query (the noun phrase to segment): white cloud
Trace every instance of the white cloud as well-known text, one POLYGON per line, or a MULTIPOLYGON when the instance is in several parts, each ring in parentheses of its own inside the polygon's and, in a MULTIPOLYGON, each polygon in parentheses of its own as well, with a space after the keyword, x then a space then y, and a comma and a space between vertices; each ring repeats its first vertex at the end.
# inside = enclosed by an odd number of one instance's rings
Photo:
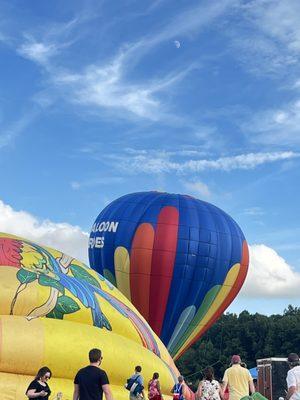
POLYGON ((90 187, 105 185, 118 184, 123 182, 125 178, 113 176, 99 176, 101 177, 96 177, 88 179, 86 179, 83 181, 72 181, 71 184, 70 184, 73 190, 78 190, 90 187))
POLYGON ((41 221, 26 211, 16 211, 11 207, 0 200, 0 232, 8 233, 23 237, 37 242, 40 244, 50 246, 62 251, 86 263, 87 263, 88 239, 88 234, 84 232, 77 226, 73 226, 67 223, 57 223, 47 220, 41 221))
MULTIPOLYGON (((0 232, 11 233, 60 250, 87 263, 88 234, 80 229, 80 227, 71 225, 66 223, 57 223, 47 220, 41 221, 26 211, 17 211, 0 200, 0 232)), ((241 292, 241 296, 255 298, 300 298, 300 273, 295 271, 276 251, 267 246, 261 244, 249 246, 250 252, 250 265, 247 278, 241 292)))
POLYGON ((212 195, 211 194, 209 187, 204 183, 199 181, 193 182, 184 181, 183 184, 183 185, 188 192, 195 195, 196 196, 202 198, 208 198, 212 195))
POLYGON ((284 44, 292 52, 298 53, 300 50, 300 27, 299 23, 300 15, 300 4, 298 0, 287 0, 279 2, 277 0, 265 1, 257 0, 250 3, 248 7, 251 16, 257 27, 274 39, 284 44))
POLYGON ((17 50, 19 54, 28 59, 42 65, 46 65, 51 57, 53 57, 58 51, 58 46, 52 43, 39 42, 32 38, 28 38, 28 40, 20 46, 17 50))
POLYGON ((41 111, 36 108, 25 113, 18 119, 14 122, 12 123, 7 126, 1 126, 0 141, 0 149, 5 147, 11 144, 15 138, 23 132, 35 119, 40 112, 41 111))
POLYGON ((298 272, 291 266, 273 249, 263 244, 249 246, 250 254, 250 262, 249 271, 244 285, 241 291, 241 296, 257 298, 300 298, 300 273, 298 272))
POLYGON ((149 46, 155 45, 162 42, 174 39, 180 35, 189 35, 211 25, 217 19, 225 14, 229 9, 233 9, 239 2, 236 0, 221 0, 216 2, 207 1, 201 2, 201 4, 195 7, 191 7, 184 11, 179 13, 168 23, 166 23, 163 29, 150 37, 147 42, 149 46))
POLYGON ((52 58, 58 55, 61 50, 70 46, 76 41, 76 37, 74 30, 89 19, 83 13, 80 18, 76 18, 64 23, 55 23, 50 25, 38 27, 34 27, 33 31, 39 31, 39 33, 32 34, 27 32, 23 35, 25 40, 17 49, 17 51, 21 56, 30 60, 42 66, 47 69, 52 58))
POLYGON ((297 79, 293 86, 294 89, 300 89, 300 79, 297 79))
MULTIPOLYGON (((285 89, 300 90, 299 70, 294 68, 300 63, 300 5, 299 1, 288 0, 284 2, 272 1, 253 1, 246 8, 249 18, 254 27, 254 32, 247 31, 247 36, 239 35, 235 31, 234 43, 241 50, 235 53, 244 59, 244 64, 247 69, 251 69, 259 74, 271 72, 283 77, 285 89), (293 79, 293 83, 288 82, 293 79)), ((300 98, 293 96, 294 100, 285 103, 281 106, 270 108, 256 114, 245 123, 241 124, 242 129, 249 133, 248 138, 256 143, 283 145, 292 145, 300 143, 299 127, 300 123, 300 98)))
POLYGON ((202 159, 191 160, 180 162, 171 161, 169 157, 165 157, 139 154, 131 157, 117 156, 110 156, 118 161, 118 167, 127 171, 133 171, 136 173, 170 173, 174 172, 183 174, 193 172, 195 173, 207 170, 222 170, 224 171, 253 169, 261 165, 274 162, 298 158, 300 154, 290 151, 285 152, 253 153, 243 154, 235 156, 225 157, 218 158, 214 160, 202 159))
MULTIPOLYGON (((153 34, 145 36, 136 42, 122 47, 116 57, 111 60, 100 63, 90 63, 81 72, 64 69, 62 65, 57 69, 49 60, 57 61, 55 57, 61 48, 69 45, 65 39, 69 38, 75 26, 80 23, 81 18, 62 25, 58 32, 52 29, 48 34, 43 34, 41 38, 37 39, 27 34, 27 39, 18 49, 19 54, 37 63, 46 69, 54 86, 59 89, 66 101, 86 106, 98 110, 113 110, 115 116, 118 111, 123 116, 132 118, 133 116, 154 121, 163 120, 175 123, 178 119, 178 115, 169 115, 165 104, 160 97, 168 88, 182 80, 195 66, 188 66, 181 71, 151 80, 136 82, 128 78, 127 74, 143 55, 147 54, 154 47, 164 42, 174 39, 179 35, 188 35, 210 25, 215 20, 236 4, 236 0, 221 0, 217 4, 207 1, 196 7, 190 7, 174 16, 153 34)), ((177 40, 175 45, 181 44, 177 40)))
POLYGON ((300 143, 300 136, 299 132, 300 122, 300 98, 278 109, 270 109, 257 114, 243 126, 244 129, 253 132, 252 139, 256 143, 258 139, 261 143, 272 144, 283 144, 287 145, 298 144, 300 143))
POLYGON ((128 117, 137 117, 155 121, 163 118, 170 119, 158 94, 164 92, 167 88, 183 79, 194 66, 188 66, 185 70, 172 74, 168 74, 162 78, 156 78, 152 80, 136 83, 128 79, 126 75, 140 51, 144 52, 148 46, 143 40, 123 47, 113 59, 100 63, 88 65, 78 73, 62 67, 56 68, 57 56, 61 49, 71 44, 60 42, 57 37, 37 39, 27 35, 27 40, 16 50, 20 55, 42 66, 49 75, 50 81, 68 102, 83 105, 94 109, 114 110, 115 116, 117 112, 128 117))
MULTIPOLYGON (((123 115, 131 117, 135 116, 141 118, 156 121, 162 119, 170 119, 165 106, 160 99, 159 94, 164 92, 168 87, 177 83, 183 79, 192 67, 178 73, 165 76, 161 79, 156 79, 149 82, 137 83, 129 81, 126 77, 128 51, 121 53, 108 63, 101 65, 90 65, 81 73, 74 73, 67 71, 54 71, 51 73, 53 81, 56 87, 60 88, 67 101, 91 107, 95 109, 113 109, 115 113, 119 111, 123 115)), ((172 119, 177 119, 173 115, 172 119)))
POLYGON ((248 208, 244 210, 243 214, 251 216, 261 216, 265 214, 265 212, 259 207, 250 207, 252 208, 248 208))
POLYGON ((244 62, 244 66, 258 74, 267 73, 279 73, 286 74, 288 68, 297 66, 299 61, 300 51, 300 28, 299 24, 300 14, 299 0, 287 0, 283 1, 271 0, 264 1, 258 0, 254 0, 240 5, 239 14, 243 18, 241 24, 237 24, 233 27, 229 27, 232 37, 232 44, 236 51, 235 55, 244 62))

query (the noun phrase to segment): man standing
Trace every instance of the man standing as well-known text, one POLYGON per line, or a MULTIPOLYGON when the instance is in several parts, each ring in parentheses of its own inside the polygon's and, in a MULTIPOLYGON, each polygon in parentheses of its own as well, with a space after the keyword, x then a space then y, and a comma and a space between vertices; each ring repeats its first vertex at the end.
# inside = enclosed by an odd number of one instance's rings
POLYGON ((223 391, 225 392, 227 385, 229 388, 229 400, 239 400, 243 397, 249 395, 249 390, 252 395, 255 391, 253 380, 249 371, 241 366, 241 359, 239 355, 232 355, 231 362, 232 366, 226 370, 223 379, 223 391))
POLYGON ((288 392, 286 398, 286 400, 300 400, 300 363, 299 356, 295 353, 290 353, 288 357, 288 361, 290 368, 290 369, 287 374, 287 382, 288 392))
POLYGON ((103 400, 103 392, 105 395, 106 400, 113 400, 113 398, 110 390, 109 381, 107 375, 105 371, 99 368, 103 357, 100 349, 92 349, 89 353, 89 358, 90 364, 87 366, 79 370, 76 375, 74 381, 74 389, 73 400, 103 400))
POLYGON ((130 378, 131 382, 133 382, 132 389, 130 389, 129 398, 131 400, 136 400, 142 398, 140 397, 145 398, 144 391, 144 380, 141 374, 142 369, 140 365, 135 367, 135 372, 130 378))

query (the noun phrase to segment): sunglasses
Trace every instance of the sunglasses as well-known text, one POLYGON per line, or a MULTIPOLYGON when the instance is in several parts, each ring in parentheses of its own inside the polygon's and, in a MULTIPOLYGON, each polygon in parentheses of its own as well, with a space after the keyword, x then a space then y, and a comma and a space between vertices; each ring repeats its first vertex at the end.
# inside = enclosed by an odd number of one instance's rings
POLYGON ((45 375, 44 378, 46 379, 50 379, 52 377, 49 375, 45 375))

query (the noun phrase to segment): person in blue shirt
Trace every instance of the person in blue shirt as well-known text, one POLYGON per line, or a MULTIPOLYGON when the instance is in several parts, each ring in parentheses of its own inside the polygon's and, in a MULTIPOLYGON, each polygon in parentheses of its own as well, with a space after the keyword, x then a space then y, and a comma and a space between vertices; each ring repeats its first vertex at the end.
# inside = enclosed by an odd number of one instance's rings
POLYGON ((135 372, 130 378, 134 383, 130 391, 129 395, 129 399, 131 400, 135 400, 143 398, 145 398, 144 389, 144 379, 142 375, 141 376, 142 367, 140 366, 136 366, 135 368, 135 372))

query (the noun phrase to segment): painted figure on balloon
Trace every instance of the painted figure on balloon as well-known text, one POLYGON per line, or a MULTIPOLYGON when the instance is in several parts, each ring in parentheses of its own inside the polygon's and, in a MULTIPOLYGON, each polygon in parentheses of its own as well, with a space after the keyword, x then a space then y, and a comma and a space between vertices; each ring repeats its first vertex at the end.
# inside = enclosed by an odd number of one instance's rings
POLYGON ((102 275, 97 275, 98 279, 88 272, 88 268, 78 265, 73 258, 62 253, 56 258, 48 249, 24 240, 0 237, 0 265, 12 266, 18 269, 16 274, 19 284, 11 303, 10 314, 13 315, 18 298, 28 287, 31 283, 36 282, 40 285, 49 288, 49 294, 46 301, 32 309, 26 316, 27 320, 43 317, 59 319, 63 319, 65 314, 71 314, 77 312, 83 307, 90 309, 94 326, 112 331, 112 325, 101 309, 99 301, 96 295, 109 304, 124 317, 129 319, 136 329, 145 347, 159 355, 159 351, 154 337, 141 318, 121 301, 101 288, 100 280, 106 282, 112 293, 114 288, 102 275), (68 291, 72 296, 68 295, 68 291))

